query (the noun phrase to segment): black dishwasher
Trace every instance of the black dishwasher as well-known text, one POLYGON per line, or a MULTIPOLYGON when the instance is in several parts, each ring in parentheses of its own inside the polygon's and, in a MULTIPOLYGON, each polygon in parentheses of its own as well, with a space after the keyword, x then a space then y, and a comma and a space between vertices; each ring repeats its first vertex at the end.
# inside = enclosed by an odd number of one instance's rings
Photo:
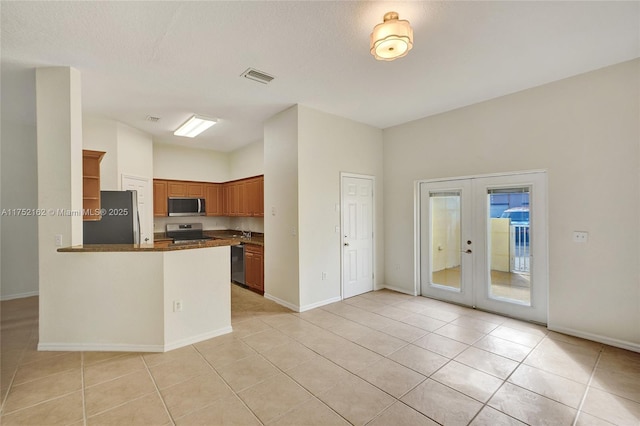
POLYGON ((245 276, 244 253, 244 244, 231 246, 231 280, 239 284, 245 285, 245 276))

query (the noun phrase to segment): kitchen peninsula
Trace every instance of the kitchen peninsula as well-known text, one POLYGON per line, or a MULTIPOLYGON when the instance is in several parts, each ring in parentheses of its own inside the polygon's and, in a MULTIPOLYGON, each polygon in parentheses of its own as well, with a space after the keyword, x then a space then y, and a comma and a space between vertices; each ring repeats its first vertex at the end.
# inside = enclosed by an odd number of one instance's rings
POLYGON ((56 277, 57 281, 65 284, 41 298, 47 301, 40 309, 47 310, 47 323, 41 325, 49 338, 45 341, 40 339, 38 350, 85 351, 119 351, 164 352, 231 332, 230 291, 230 246, 239 242, 232 239, 215 239, 199 243, 178 245, 150 244, 80 245, 57 250, 63 277, 56 277))

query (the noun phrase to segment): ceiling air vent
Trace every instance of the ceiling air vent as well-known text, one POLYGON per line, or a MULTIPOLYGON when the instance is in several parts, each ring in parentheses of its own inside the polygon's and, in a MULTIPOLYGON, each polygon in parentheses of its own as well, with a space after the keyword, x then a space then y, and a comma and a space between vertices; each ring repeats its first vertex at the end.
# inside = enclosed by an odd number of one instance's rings
POLYGON ((263 72, 252 68, 249 68, 243 72, 241 76, 261 83, 266 84, 272 81, 274 77, 263 72))
POLYGON ((154 122, 158 122, 160 119, 160 117, 156 117, 148 115, 145 120, 147 121, 154 122))

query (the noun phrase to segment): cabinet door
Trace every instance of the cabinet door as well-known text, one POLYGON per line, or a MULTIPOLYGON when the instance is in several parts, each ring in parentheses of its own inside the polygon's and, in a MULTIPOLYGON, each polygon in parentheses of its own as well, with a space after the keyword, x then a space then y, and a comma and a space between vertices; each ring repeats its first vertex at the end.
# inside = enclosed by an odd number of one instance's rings
POLYGON ((246 194, 248 206, 249 206, 248 213, 249 216, 257 216, 261 217, 264 216, 264 181, 261 175, 260 177, 254 178, 247 181, 247 189, 246 194))
POLYGON ((262 176, 258 178, 258 188, 257 203, 256 212, 255 216, 264 217, 264 176, 262 176))
POLYGON ((247 244, 245 247, 245 282, 247 286, 262 293, 264 292, 264 274, 263 247, 261 246, 247 244))
POLYGON ((229 216, 238 216, 238 200, 239 202, 238 195, 238 186, 236 182, 228 184, 227 205, 228 209, 227 214, 229 216))
POLYGON ((190 197, 202 198, 206 196, 205 195, 204 184, 200 182, 188 182, 187 185, 187 196, 190 197))
POLYGON ((168 197, 187 197, 187 182, 181 181, 167 181, 167 187, 168 197))
POLYGON ((236 183, 237 191, 238 215, 239 216, 250 216, 248 203, 247 196, 247 181, 241 181, 236 183))
POLYGON ((205 184, 205 194, 206 210, 207 216, 219 216, 223 214, 222 185, 218 184, 205 184))
POLYGON ((154 216, 168 216, 167 208, 168 208, 167 182, 163 180, 154 180, 153 183, 154 184, 153 191, 153 204, 154 216))

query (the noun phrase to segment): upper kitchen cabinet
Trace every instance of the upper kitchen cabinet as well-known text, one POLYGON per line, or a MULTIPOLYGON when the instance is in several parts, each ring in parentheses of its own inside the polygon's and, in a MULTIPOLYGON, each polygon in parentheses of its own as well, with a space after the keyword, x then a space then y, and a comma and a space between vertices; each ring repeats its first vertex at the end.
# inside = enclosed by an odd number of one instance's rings
POLYGON ((167 197, 187 197, 187 188, 188 182, 184 181, 167 181, 167 197))
POLYGON ((154 179, 153 194, 153 202, 154 216, 168 216, 168 204, 167 200, 168 198, 167 181, 163 180, 154 179))
POLYGON ((263 175, 258 177, 252 178, 246 181, 246 190, 245 190, 247 205, 247 216, 262 217, 264 216, 264 179, 263 175))
POLYGON ((172 180, 167 180, 167 197, 182 197, 205 198, 205 183, 201 182, 180 181, 172 180))
POLYGON ((205 198, 206 216, 260 217, 264 217, 264 182, 263 175, 224 183, 209 183, 186 181, 154 179, 154 216, 167 216, 167 197, 182 197, 205 198))
POLYGON ((96 221, 101 219, 100 210, 100 164, 105 152, 99 151, 83 150, 83 220, 87 220, 96 221))
POLYGON ((206 216, 224 216, 223 189, 223 184, 211 183, 204 184, 205 196, 206 216))
POLYGON ((187 185, 187 197, 200 198, 205 198, 205 185, 207 184, 200 182, 188 182, 187 185))

